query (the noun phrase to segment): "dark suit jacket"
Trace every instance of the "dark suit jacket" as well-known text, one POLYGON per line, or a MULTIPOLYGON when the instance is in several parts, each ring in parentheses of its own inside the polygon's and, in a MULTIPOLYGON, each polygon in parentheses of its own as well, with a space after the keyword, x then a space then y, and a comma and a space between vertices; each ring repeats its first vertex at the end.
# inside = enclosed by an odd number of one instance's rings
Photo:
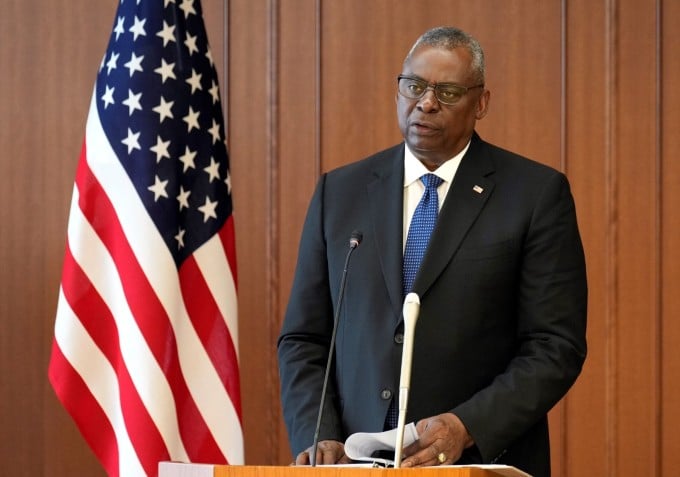
MULTIPOLYGON (((435 230, 413 287, 422 302, 416 331, 407 423, 451 410, 462 420, 477 444, 466 452, 460 462, 507 463, 540 477, 550 473, 549 446, 546 414, 568 390, 580 372, 586 353, 585 333, 587 292, 585 264, 572 197, 566 177, 557 171, 484 142, 475 134, 442 206, 435 230)), ((382 431, 390 399, 398 390, 403 334, 402 302, 403 143, 322 176, 310 204, 301 239, 296 274, 278 345, 283 409, 293 453, 297 454, 312 444, 335 307, 350 235, 355 228, 363 232, 363 240, 352 256, 338 328, 334 364, 335 373, 330 382, 320 438, 343 441, 350 433, 382 431)))

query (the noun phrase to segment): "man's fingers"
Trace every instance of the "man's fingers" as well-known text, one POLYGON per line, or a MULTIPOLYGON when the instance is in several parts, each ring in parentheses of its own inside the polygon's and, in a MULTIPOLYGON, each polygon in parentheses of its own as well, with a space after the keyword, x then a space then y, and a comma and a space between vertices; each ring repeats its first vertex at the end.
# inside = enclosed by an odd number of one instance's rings
POLYGON ((298 454, 294 463, 296 465, 309 465, 310 463, 310 456, 309 449, 298 454))
POLYGON ((440 453, 436 448, 432 446, 428 446, 409 456, 402 462, 402 467, 409 467, 432 466, 439 465, 437 457, 440 453))
MULTIPOLYGON (((318 443, 315 465, 328 465, 340 463, 349 463, 349 459, 345 456, 343 443, 334 441, 322 441, 318 443)), ((311 447, 299 454, 296 458, 295 465, 311 465, 312 461, 313 448, 311 447)))

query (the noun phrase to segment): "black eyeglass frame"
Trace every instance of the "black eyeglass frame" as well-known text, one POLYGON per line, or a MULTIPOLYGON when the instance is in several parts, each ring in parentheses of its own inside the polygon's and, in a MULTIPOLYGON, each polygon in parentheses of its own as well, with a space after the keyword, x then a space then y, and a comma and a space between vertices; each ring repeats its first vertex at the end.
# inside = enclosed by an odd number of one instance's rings
POLYGON ((428 89, 432 89, 437 100, 440 104, 452 105, 458 103, 470 90, 486 86, 482 83, 473 86, 467 87, 453 83, 430 83, 420 77, 401 74, 397 78, 397 92, 406 98, 414 100, 419 100, 424 96, 428 89), (399 86, 402 79, 410 80, 415 82, 420 83, 424 86, 422 93, 419 95, 411 95, 403 93, 399 86), (457 91, 458 95, 454 101, 443 100, 440 96, 441 89, 442 87, 457 91))

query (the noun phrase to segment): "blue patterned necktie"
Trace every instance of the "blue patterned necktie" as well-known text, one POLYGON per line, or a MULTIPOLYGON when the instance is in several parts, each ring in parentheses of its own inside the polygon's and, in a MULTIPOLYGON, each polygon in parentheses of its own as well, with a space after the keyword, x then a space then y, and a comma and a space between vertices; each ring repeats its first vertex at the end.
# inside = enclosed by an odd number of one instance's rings
MULTIPOLYGON (((433 174, 425 174, 420 179, 425 186, 425 190, 414 212, 408 231, 403 260, 403 295, 406 296, 411 290, 413 283, 436 223, 438 215, 438 197, 437 188, 444 180, 433 174)), ((395 394, 389 406, 385 424, 385 431, 395 428, 398 423, 398 407, 396 403, 398 398, 395 394)))
POLYGON ((444 181, 439 177, 433 174, 425 174, 420 179, 425 186, 425 190, 412 218, 408 232, 403 259, 403 295, 406 296, 411 290, 417 272, 428 245, 438 217, 438 197, 437 188, 444 181))

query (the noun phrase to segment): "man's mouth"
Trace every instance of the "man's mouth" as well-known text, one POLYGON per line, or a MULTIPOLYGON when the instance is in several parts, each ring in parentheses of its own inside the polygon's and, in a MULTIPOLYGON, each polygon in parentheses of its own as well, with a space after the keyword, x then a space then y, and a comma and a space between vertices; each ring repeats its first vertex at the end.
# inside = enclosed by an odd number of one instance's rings
POLYGON ((418 121, 411 122, 411 128, 416 132, 420 134, 430 134, 435 133, 438 129, 436 126, 430 123, 418 121))

